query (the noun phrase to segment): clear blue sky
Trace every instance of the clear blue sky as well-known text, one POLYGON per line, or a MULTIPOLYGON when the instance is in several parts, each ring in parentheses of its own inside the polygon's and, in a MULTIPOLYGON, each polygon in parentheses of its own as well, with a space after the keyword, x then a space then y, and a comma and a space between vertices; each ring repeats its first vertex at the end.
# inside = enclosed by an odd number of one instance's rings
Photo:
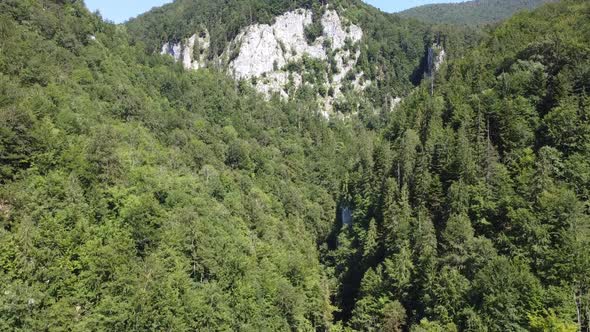
MULTIPOLYGON (((85 0, 85 2, 92 11, 99 10, 104 18, 113 21, 117 23, 121 23, 132 17, 134 17, 150 9, 155 6, 160 6, 166 3, 172 2, 172 0, 85 0)), ((363 0, 366 2, 387 12, 397 12, 409 8, 429 3, 454 2, 460 2, 466 0, 363 0)))

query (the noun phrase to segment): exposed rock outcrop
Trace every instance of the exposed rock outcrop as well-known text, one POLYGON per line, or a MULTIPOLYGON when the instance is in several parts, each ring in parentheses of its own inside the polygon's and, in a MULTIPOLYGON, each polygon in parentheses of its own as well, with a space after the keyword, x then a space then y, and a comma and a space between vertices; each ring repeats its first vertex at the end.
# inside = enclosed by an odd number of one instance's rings
POLYGON ((402 102, 402 98, 398 97, 393 98, 393 96, 390 101, 390 111, 392 111, 396 109, 401 103, 402 102))
MULTIPOLYGON (((244 28, 228 46, 222 56, 216 62, 227 68, 229 74, 239 80, 251 80, 256 89, 267 96, 277 92, 284 98, 288 98, 288 91, 309 84, 323 85, 323 89, 332 91, 331 95, 325 97, 324 103, 329 110, 334 100, 342 95, 341 91, 346 77, 355 68, 361 52, 353 46, 362 40, 363 32, 361 28, 342 19, 335 10, 326 9, 321 17, 322 33, 312 44, 306 38, 306 27, 314 23, 312 10, 298 9, 276 17, 273 24, 256 24, 244 28), (287 67, 291 64, 300 62, 305 57, 322 61, 334 61, 335 71, 329 76, 327 71, 322 79, 324 83, 311 83, 304 80, 304 73, 287 67)), ((174 57, 176 61, 182 62, 185 68, 195 70, 207 65, 207 54, 210 43, 209 34, 205 32, 191 37, 179 43, 165 43, 162 48, 162 54, 168 54, 174 57)), ((357 90, 364 90, 372 82, 364 80, 362 71, 351 78, 352 87, 357 90)))
POLYGON ((436 57, 434 65, 435 66, 435 70, 438 71, 446 59, 446 53, 444 49, 445 48, 439 47, 439 51, 437 56, 436 57))
POLYGON ((308 10, 297 10, 277 17, 275 22, 272 26, 264 24, 258 24, 247 27, 237 36, 234 42, 239 45, 239 54, 229 65, 230 71, 236 79, 244 79, 261 76, 266 73, 272 72, 284 67, 287 63, 297 61, 305 54, 313 58, 326 59, 326 54, 319 40, 312 45, 308 44, 305 38, 305 27, 312 24, 312 12, 308 10))
POLYGON ((199 34, 195 34, 182 42, 175 43, 167 42, 162 47, 161 54, 167 54, 172 56, 177 61, 182 61, 184 68, 195 70, 205 67, 207 62, 207 57, 210 45, 210 37, 207 30, 203 30, 199 34))
POLYGON ((428 57, 428 75, 433 76, 440 68, 446 59, 446 53, 443 47, 436 43, 431 47, 429 48, 428 57))
MULTIPOLYGON (((278 16, 273 25, 259 24, 248 27, 241 32, 234 41, 239 49, 238 56, 229 63, 230 71, 236 79, 258 78, 264 75, 264 79, 257 80, 255 85, 257 90, 268 95, 273 92, 279 92, 283 97, 287 95, 284 88, 288 82, 293 83, 296 88, 305 83, 301 79, 301 73, 293 73, 298 78, 290 81, 285 78, 289 76, 285 67, 287 64, 300 61, 304 55, 314 59, 324 60, 328 59, 329 52, 333 52, 337 70, 326 88, 332 88, 336 97, 341 94, 342 82, 344 78, 355 66, 360 55, 359 51, 352 52, 344 49, 348 40, 351 44, 359 42, 363 35, 361 28, 352 24, 344 27, 341 18, 335 10, 326 10, 321 19, 323 34, 310 45, 305 36, 305 28, 313 23, 312 19, 313 13, 309 10, 301 9, 278 16)), ((360 83, 361 73, 352 85, 356 88, 363 89, 367 86, 360 83)))

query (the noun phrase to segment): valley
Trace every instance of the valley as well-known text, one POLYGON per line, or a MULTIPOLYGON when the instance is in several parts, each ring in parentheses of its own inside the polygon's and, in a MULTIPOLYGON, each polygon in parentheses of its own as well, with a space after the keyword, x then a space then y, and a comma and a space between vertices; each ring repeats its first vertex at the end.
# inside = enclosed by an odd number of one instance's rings
POLYGON ((177 0, 121 24, 113 24, 78 0, 7 0, 0 2, 0 331, 349 331, 437 332, 442 331, 590 331, 590 3, 582 0, 520 1, 481 13, 497 0, 481 0, 452 6, 420 7, 397 14, 387 14, 359 0, 177 0))

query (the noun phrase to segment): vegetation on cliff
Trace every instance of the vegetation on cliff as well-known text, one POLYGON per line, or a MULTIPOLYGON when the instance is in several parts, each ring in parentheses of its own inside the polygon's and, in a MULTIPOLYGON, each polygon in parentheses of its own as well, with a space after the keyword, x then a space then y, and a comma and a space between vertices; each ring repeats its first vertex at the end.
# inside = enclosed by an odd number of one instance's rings
MULTIPOLYGON (((215 68, 187 71, 170 58, 157 54, 127 26, 115 26, 88 12, 81 1, 11 0, 0 2, 0 330, 5 331, 290 331, 574 331, 590 327, 590 58, 590 2, 566 0, 517 15, 494 29, 473 49, 462 49, 441 67, 433 82, 407 79, 407 98, 391 112, 384 101, 393 94, 385 83, 357 99, 346 116, 325 120, 313 94, 303 89, 292 98, 264 100, 245 82, 235 82, 215 68), (352 212, 352 223, 342 225, 343 210, 352 212)), ((418 65, 437 34, 433 28, 408 32, 411 21, 380 15, 354 2, 341 2, 347 17, 371 31, 364 66, 380 68, 384 75, 407 77, 418 65), (396 60, 387 51, 399 49, 408 57, 396 60)))

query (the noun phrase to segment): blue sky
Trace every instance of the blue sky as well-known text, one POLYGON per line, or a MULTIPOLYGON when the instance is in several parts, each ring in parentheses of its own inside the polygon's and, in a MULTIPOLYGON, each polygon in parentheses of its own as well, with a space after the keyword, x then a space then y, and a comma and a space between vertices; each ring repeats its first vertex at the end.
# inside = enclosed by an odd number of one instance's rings
MULTIPOLYGON (((150 9, 155 6, 160 6, 172 0, 85 0, 86 4, 92 11, 99 10, 104 18, 108 19, 117 23, 123 22, 129 18, 134 17, 150 9)), ((387 12, 397 12, 409 8, 429 3, 452 2, 460 2, 465 0, 366 0, 364 1, 387 12)))

